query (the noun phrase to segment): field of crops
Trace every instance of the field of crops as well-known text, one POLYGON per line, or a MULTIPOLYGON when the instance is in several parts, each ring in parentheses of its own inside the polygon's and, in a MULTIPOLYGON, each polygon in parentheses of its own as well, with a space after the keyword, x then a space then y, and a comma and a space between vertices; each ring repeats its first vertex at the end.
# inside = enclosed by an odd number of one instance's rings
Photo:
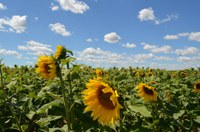
POLYGON ((24 131, 31 132, 33 131, 66 132, 71 130, 79 132, 84 131, 117 131, 124 132, 129 131, 146 132, 190 131, 195 132, 200 131, 200 69, 188 69, 176 71, 170 71, 158 69, 129 67, 130 68, 120 68, 114 67, 107 69, 99 68, 95 68, 88 66, 75 63, 72 51, 68 50, 61 46, 58 46, 55 54, 48 56, 41 56, 37 61, 35 66, 18 66, 16 65, 12 68, 5 65, 1 59, 0 70, 0 131, 24 131))

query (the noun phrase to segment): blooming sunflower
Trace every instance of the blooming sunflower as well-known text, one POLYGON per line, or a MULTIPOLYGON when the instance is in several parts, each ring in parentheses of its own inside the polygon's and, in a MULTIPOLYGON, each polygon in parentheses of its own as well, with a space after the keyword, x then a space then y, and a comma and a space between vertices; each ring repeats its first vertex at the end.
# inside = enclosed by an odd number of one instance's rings
POLYGON ((55 51, 54 57, 57 59, 64 59, 66 55, 66 50, 62 45, 58 45, 56 48, 56 53, 55 51))
POLYGON ((56 77, 56 71, 57 73, 56 69, 56 65, 53 58, 50 56, 40 56, 38 60, 36 71, 36 73, 40 74, 40 77, 45 79, 50 80, 56 77))
POLYGON ((115 91, 107 84, 96 78, 88 80, 90 81, 86 85, 87 89, 86 89, 82 92, 83 96, 83 100, 84 104, 88 107, 85 108, 85 112, 92 111, 91 117, 92 115, 93 119, 94 120, 98 119, 98 123, 99 122, 104 125, 107 125, 114 124, 114 121, 120 117, 120 109, 123 107, 119 104, 118 100, 119 94, 118 96, 116 89, 115 91))
POLYGON ((157 99, 157 92, 150 86, 144 83, 141 83, 136 87, 138 91, 138 95, 144 99, 146 101, 156 101, 157 99))
POLYGON ((196 92, 200 92, 200 81, 196 83, 195 82, 194 88, 195 93, 196 92))

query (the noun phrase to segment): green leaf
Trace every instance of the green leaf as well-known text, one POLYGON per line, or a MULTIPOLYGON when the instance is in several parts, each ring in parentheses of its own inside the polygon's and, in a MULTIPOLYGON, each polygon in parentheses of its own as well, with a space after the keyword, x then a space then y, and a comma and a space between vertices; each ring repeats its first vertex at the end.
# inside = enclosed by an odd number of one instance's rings
POLYGON ((63 117, 61 116, 55 116, 49 115, 45 118, 39 118, 41 119, 36 122, 39 126, 40 124, 40 127, 46 126, 52 121, 58 120, 59 119, 63 117))
POLYGON ((37 99, 38 97, 34 92, 30 92, 29 95, 30 99, 31 98, 37 99))
POLYGON ((61 60, 62 64, 63 65, 67 65, 65 64, 73 62, 77 59, 74 57, 70 57, 72 56, 65 58, 67 59, 63 59, 61 60))
POLYGON ((177 113, 174 113, 173 116, 174 119, 177 119, 182 116, 185 112, 185 110, 181 110, 177 113))
POLYGON ((48 103, 43 105, 43 106, 36 111, 37 115, 38 114, 46 113, 47 110, 52 108, 52 106, 58 106, 60 103, 60 101, 56 100, 53 101, 48 103))
POLYGON ((150 110, 149 112, 148 109, 142 104, 133 104, 135 105, 128 106, 132 111, 137 112, 144 116, 145 117, 152 117, 150 110))
POLYGON ((61 128, 49 128, 49 132, 59 132, 57 131, 62 132, 68 132, 68 127, 69 126, 65 125, 61 128))
POLYGON ((200 123, 200 116, 197 116, 195 120, 194 118, 195 122, 200 123))
POLYGON ((25 115, 30 119, 31 120, 36 113, 35 111, 29 111, 29 113, 25 115))

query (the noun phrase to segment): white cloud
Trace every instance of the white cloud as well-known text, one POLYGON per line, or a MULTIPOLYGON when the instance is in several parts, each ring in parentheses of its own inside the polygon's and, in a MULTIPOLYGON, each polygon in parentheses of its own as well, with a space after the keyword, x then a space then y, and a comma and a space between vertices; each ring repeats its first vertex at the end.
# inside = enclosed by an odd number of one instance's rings
POLYGON ((181 55, 194 54, 196 54, 199 50, 197 48, 193 47, 189 47, 185 49, 178 49, 174 52, 176 52, 176 54, 181 55))
POLYGON ((14 32, 19 33, 25 32, 26 28, 27 21, 26 20, 27 16, 21 16, 15 15, 14 17, 13 15, 11 19, 7 18, 8 19, 2 18, 0 18, 0 31, 10 32, 14 32), (8 28, 7 30, 5 26, 10 26, 9 30, 8 28))
POLYGON ((16 51, 8 50, 4 49, 0 49, 0 55, 11 55, 19 59, 20 57, 21 59, 22 55, 16 51))
POLYGON ((139 61, 143 61, 147 59, 148 59, 156 57, 151 53, 149 54, 139 54, 135 55, 135 59, 137 59, 139 61))
POLYGON ((154 12, 152 8, 150 6, 149 8, 145 8, 140 11, 139 12, 138 17, 140 20, 141 21, 150 21, 148 20, 154 21, 156 18, 154 14, 154 12))
POLYGON ((80 52, 76 52, 77 56, 77 60, 82 61, 87 63, 91 63, 97 65, 102 65, 100 64, 107 65, 119 64, 119 60, 123 59, 123 55, 115 53, 108 51, 103 51, 102 49, 98 48, 94 49, 96 48, 89 47, 91 48, 87 48, 80 52))
POLYGON ((55 11, 59 9, 59 6, 53 6, 51 7, 52 11, 55 11))
POLYGON ((188 39, 194 41, 200 42, 200 32, 191 32, 189 35, 188 39))
POLYGON ((137 46, 135 44, 125 43, 127 44, 123 44, 122 46, 128 48, 135 48, 137 46))
POLYGON ((165 38, 163 39, 170 40, 174 40, 179 39, 178 35, 167 35, 163 37, 165 38))
POLYGON ((170 60, 174 60, 172 58, 165 56, 155 56, 154 60, 155 59, 156 60, 165 61, 170 60))
POLYGON ((154 13, 154 11, 150 6, 149 8, 145 8, 139 11, 138 15, 138 19, 141 21, 152 21, 156 24, 159 25, 157 24, 161 24, 172 20, 173 19, 178 19, 178 16, 174 14, 170 15, 167 15, 167 17, 163 19, 161 19, 161 20, 156 17, 154 13))
POLYGON ((70 11, 77 14, 82 14, 87 10, 89 9, 89 6, 85 3, 81 1, 75 0, 56 0, 59 4, 62 9, 68 11, 70 11))
POLYGON ((178 19, 178 15, 173 14, 171 15, 167 15, 167 18, 159 20, 160 19, 153 20, 156 22, 154 23, 158 25, 159 24, 160 24, 170 21, 174 19, 174 20, 178 19))
POLYGON ((118 41, 122 38, 118 35, 116 34, 118 33, 112 32, 110 33, 109 33, 105 35, 104 36, 104 41, 110 43, 115 43, 120 42, 118 41))
POLYGON ((151 48, 151 52, 156 53, 160 53, 158 52, 165 53, 170 53, 172 51, 172 47, 167 45, 164 46, 160 47, 159 47, 152 49, 151 48))
POLYGON ((89 42, 93 42, 93 39, 89 38, 87 38, 86 41, 89 42))
POLYGON ((49 24, 50 29, 56 33, 61 35, 64 36, 69 36, 72 34, 68 31, 67 30, 63 24, 59 23, 54 23, 56 24, 49 24))
POLYGON ((199 62, 200 61, 200 57, 192 57, 180 56, 177 60, 177 61, 182 62, 199 62))
POLYGON ((76 51, 75 53, 75 57, 76 57, 78 61, 85 64, 100 67, 98 66, 105 67, 114 67, 112 66, 121 67, 126 67, 135 65, 136 66, 141 65, 145 64, 143 65, 149 66, 150 61, 151 62, 155 62, 153 61, 155 60, 164 62, 169 61, 174 59, 166 56, 157 56, 151 53, 147 54, 132 54, 120 53, 116 53, 109 51, 105 51, 99 48, 94 48, 90 47, 88 48, 87 48, 82 51, 76 51))
POLYGON ((181 37, 184 37, 189 35, 189 33, 178 33, 177 35, 181 37))
POLYGON ((168 35, 164 36, 164 39, 170 40, 171 38, 171 40, 174 39, 179 39, 179 37, 188 37, 189 40, 200 42, 200 32, 194 32, 188 33, 184 32, 186 33, 179 33, 175 35, 168 35))
POLYGON ((6 6, 1 3, 0 4, 0 10, 6 10, 8 8, 6 6))
POLYGON ((27 44, 28 45, 23 46, 25 45, 19 45, 18 48, 20 50, 28 51, 28 54, 40 55, 49 54, 51 51, 52 53, 51 45, 44 44, 31 40, 32 41, 28 41, 27 44))
POLYGON ((156 48, 157 46, 149 44, 142 42, 141 45, 143 45, 143 49, 148 50, 156 48))
POLYGON ((143 47, 145 50, 149 50, 153 53, 160 53, 158 52, 164 53, 168 53, 172 52, 172 47, 168 45, 165 45, 160 47, 153 45, 142 42, 141 45, 143 45, 143 47))

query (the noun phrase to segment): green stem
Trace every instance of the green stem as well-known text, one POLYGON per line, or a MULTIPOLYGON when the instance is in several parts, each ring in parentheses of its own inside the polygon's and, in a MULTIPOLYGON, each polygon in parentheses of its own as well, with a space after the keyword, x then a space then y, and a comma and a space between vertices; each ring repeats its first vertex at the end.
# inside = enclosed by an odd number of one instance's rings
MULTIPOLYGON (((69 96, 71 100, 72 98, 72 84, 71 83, 70 72, 67 76, 67 80, 69 84, 69 96)), ((71 124, 71 128, 73 128, 73 120, 71 119, 74 119, 73 112, 71 110, 73 106, 73 105, 71 102, 69 106, 70 109, 69 112, 70 110, 69 115, 69 116, 71 124)), ((67 69, 70 70, 70 67, 68 62, 67 65, 67 69)))
MULTIPOLYGON (((72 86, 70 76, 70 74, 68 74, 67 77, 69 84, 69 88, 70 86, 69 93, 71 97, 72 90, 72 86)), ((68 62, 67 64, 67 69, 69 70, 70 69, 69 64, 68 62)))
MULTIPOLYGON (((8 97, 4 89, 4 85, 2 72, 1 68, 2 64, 1 66, 1 60, 0 62, 0 71, 1 83, 1 87, 4 95, 6 99, 6 100, 10 102, 8 97)), ((24 132, 23 131, 21 127, 20 123, 16 115, 15 115, 13 107, 10 105, 8 105, 11 112, 15 120, 20 131, 20 132, 24 132)))
POLYGON ((65 111, 65 115, 67 119, 67 123, 70 131, 72 129, 71 124, 70 111, 70 107, 68 101, 67 103, 67 99, 65 93, 65 89, 64 82, 62 76, 61 71, 60 69, 59 76, 61 84, 62 93, 64 104, 65 111))

